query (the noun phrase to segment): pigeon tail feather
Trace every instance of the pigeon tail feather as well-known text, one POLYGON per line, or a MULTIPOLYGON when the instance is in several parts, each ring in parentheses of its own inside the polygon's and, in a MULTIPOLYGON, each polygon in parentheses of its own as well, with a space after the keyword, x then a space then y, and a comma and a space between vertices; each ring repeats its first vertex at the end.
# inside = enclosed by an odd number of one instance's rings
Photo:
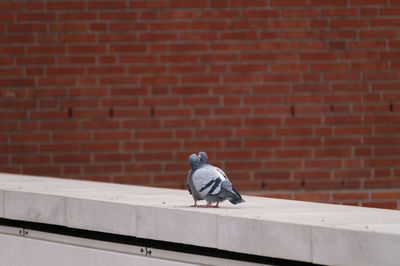
POLYGON ((245 202, 246 201, 239 197, 235 197, 233 198, 228 198, 228 199, 231 203, 235 205, 241 203, 245 202))

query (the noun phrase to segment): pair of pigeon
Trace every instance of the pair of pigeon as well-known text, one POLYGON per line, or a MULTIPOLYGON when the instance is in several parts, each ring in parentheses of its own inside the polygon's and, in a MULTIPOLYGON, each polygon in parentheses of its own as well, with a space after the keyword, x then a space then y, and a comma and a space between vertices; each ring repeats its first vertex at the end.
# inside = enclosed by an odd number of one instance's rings
POLYGON ((193 154, 189 156, 189 161, 191 168, 187 176, 187 187, 195 202, 192 207, 218 207, 218 203, 228 199, 232 204, 236 204, 244 202, 241 196, 233 187, 229 179, 222 170, 209 164, 208 163, 208 155, 204 152, 199 152, 199 155, 193 154), (204 200, 208 203, 205 205, 197 205, 197 200, 204 200), (216 202, 215 206, 211 204, 216 202))

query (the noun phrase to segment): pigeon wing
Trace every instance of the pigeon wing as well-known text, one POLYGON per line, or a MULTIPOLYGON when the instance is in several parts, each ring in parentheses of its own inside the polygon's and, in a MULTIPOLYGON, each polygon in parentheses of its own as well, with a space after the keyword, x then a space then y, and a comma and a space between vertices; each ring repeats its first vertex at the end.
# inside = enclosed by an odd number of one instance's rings
POLYGON ((187 174, 187 188, 190 194, 192 195, 191 181, 192 174, 192 170, 189 170, 187 174))
POLYGON ((242 198, 240 194, 234 189, 231 183, 227 180, 224 180, 221 185, 221 189, 218 195, 220 198, 229 200, 232 204, 236 204, 240 203, 245 202, 242 198))
POLYGON ((211 166, 205 166, 195 171, 193 175, 193 183, 195 188, 202 197, 204 197, 208 195, 216 195, 220 192, 221 188, 221 183, 226 180, 224 176, 218 171, 217 171, 215 167, 211 166))

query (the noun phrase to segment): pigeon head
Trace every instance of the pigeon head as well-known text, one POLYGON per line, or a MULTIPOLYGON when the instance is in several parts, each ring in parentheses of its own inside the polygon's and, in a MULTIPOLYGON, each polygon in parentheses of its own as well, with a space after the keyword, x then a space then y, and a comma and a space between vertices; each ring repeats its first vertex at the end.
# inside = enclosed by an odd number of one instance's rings
POLYGON ((193 154, 189 156, 189 161, 190 165, 193 170, 198 169, 200 166, 200 161, 199 157, 195 154, 193 154))
POLYGON ((201 163, 204 164, 208 164, 208 157, 206 152, 202 151, 200 151, 198 156, 200 160, 201 163))

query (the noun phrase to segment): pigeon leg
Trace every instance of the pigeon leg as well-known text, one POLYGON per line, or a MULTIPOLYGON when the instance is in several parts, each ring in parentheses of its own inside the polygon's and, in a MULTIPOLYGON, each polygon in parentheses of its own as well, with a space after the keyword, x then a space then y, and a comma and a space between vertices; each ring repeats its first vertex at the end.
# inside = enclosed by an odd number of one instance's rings
POLYGON ((215 208, 218 208, 219 206, 219 202, 217 202, 215 206, 215 208))
POLYGON ((197 205, 197 201, 195 201, 194 205, 191 205, 191 207, 198 207, 200 205, 197 205))

